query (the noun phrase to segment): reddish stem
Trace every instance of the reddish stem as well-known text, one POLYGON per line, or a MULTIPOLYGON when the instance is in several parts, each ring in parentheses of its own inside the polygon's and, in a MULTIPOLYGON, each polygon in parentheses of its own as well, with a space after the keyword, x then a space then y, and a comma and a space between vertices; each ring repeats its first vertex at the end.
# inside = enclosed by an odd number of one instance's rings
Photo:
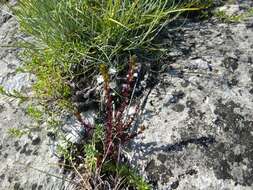
POLYGON ((113 123, 112 119, 113 121, 112 114, 113 110, 112 109, 112 97, 110 93, 109 84, 107 81, 105 84, 105 90, 107 102, 106 103, 106 111, 107 115, 106 124, 107 125, 106 130, 106 137, 105 141, 106 139, 105 151, 109 150, 107 151, 110 153, 111 151, 111 147, 110 147, 112 143, 112 135, 113 123))

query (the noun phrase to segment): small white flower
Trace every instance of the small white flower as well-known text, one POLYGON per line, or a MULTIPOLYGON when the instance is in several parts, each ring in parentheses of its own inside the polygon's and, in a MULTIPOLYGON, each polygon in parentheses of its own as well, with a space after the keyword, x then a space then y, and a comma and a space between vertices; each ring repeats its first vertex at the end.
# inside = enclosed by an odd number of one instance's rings
POLYGON ((127 84, 123 84, 122 86, 124 89, 127 88, 127 84))
POLYGON ((115 68, 110 68, 109 70, 109 74, 115 74, 117 72, 115 68))
POLYGON ((118 85, 114 82, 110 82, 109 84, 111 89, 115 89, 117 86, 118 85))
POLYGON ((132 106, 129 108, 128 115, 134 115, 136 112, 136 107, 134 106, 132 106))
POLYGON ((97 83, 100 84, 104 82, 103 76, 101 75, 100 74, 97 78, 97 83))

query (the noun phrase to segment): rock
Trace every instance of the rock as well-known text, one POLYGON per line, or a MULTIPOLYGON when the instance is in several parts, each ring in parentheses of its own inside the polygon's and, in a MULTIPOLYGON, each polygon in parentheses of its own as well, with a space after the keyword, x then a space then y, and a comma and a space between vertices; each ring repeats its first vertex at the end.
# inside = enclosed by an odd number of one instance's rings
POLYGON ((8 92, 18 91, 19 92, 25 88, 27 88, 31 86, 31 82, 30 75, 27 73, 20 73, 18 74, 8 75, 7 77, 3 77, 1 83, 5 90, 8 92))
MULTIPOLYGON (((50 143, 47 137, 45 129, 40 131, 42 132, 33 134, 32 140, 25 135, 18 139, 10 136, 8 132, 10 128, 14 128, 23 130, 25 126, 31 126, 35 123, 25 115, 25 105, 19 105, 18 99, 17 100, 0 95, 0 142, 1 146, 0 151, 0 189, 4 189, 8 190, 13 189, 21 190, 32 189, 64 189, 64 182, 60 179, 51 176, 54 175, 61 177, 62 175, 55 166, 59 160, 55 157, 53 157, 48 145, 50 143)), ((19 91, 29 91, 31 86, 33 77, 26 73, 16 73, 15 70, 21 63, 17 56, 19 50, 16 48, 6 48, 0 47, 0 63, 1 67, 0 72, 0 85, 4 86, 5 90, 13 92, 14 90, 19 91)), ((18 32, 18 24, 6 6, 1 6, 0 15, 0 45, 7 45, 15 41, 20 34, 18 32)), ((12 0, 8 3, 13 4, 16 2, 12 0)))
MULTIPOLYGON (((165 41, 170 49, 166 67, 158 80, 157 75, 148 76, 148 80, 141 82, 142 89, 152 87, 141 121, 146 128, 144 132, 130 144, 131 164, 153 185, 152 189, 186 189, 190 190, 201 189, 253 189, 253 183, 253 154, 252 150, 253 144, 253 118, 252 113, 253 103, 252 99, 253 89, 253 33, 252 29, 253 23, 252 17, 242 23, 232 24, 218 23, 213 20, 198 22, 189 22, 177 30, 168 33, 165 41)), ((0 96, 0 188, 5 189, 69 189, 74 189, 72 185, 52 176, 66 177, 55 167, 51 166, 59 161, 54 155, 57 146, 56 137, 56 133, 43 130, 38 133, 32 134, 31 138, 24 136, 19 139, 13 139, 8 134, 8 130, 12 127, 20 129, 25 126, 33 124, 32 120, 26 117, 24 111, 25 107, 20 106, 16 100, 0 96)), ((34 79, 31 75, 24 73, 17 74, 15 70, 21 63, 17 56, 19 49, 15 48, 1 48, 0 55, 0 83, 9 91, 28 91, 34 79)), ((18 24, 7 8, 3 7, 0 12, 0 44, 10 44, 23 34, 18 34, 18 24)), ((83 126, 73 117, 65 117, 64 124, 62 130, 68 139, 74 143, 81 143, 85 134, 83 126)), ((94 103, 89 101, 89 96, 95 94, 89 88, 87 93, 77 91, 75 99, 77 103, 81 99, 80 107, 89 109, 85 116, 90 118, 92 124, 94 116, 90 108, 94 107, 94 103)), ((225 5, 222 9, 229 14, 240 13, 252 6, 252 1, 245 0, 233 5, 225 5)), ((17 1, 11 0, 12 5, 17 1)))
MULTIPOLYGON (((141 175, 149 181, 153 189, 165 190, 170 189, 186 190, 241 189, 248 190, 253 189, 253 154, 252 150, 253 144, 253 106, 252 89, 253 82, 252 78, 253 58, 253 30, 249 23, 253 24, 253 16, 246 21, 234 24, 224 24, 213 20, 198 22, 189 22, 180 28, 180 31, 169 34, 176 43, 171 49, 175 52, 184 52, 181 54, 177 53, 171 54, 176 59, 168 59, 168 68, 163 73, 159 82, 149 95, 140 123, 146 127, 143 133, 134 140, 129 146, 129 150, 132 166, 139 169, 141 175), (174 92, 183 92, 184 95, 176 96, 174 92), (190 51, 182 51, 186 49, 190 51)), ((242 1, 243 4, 252 4, 252 1, 242 1)), ((234 8, 242 10, 237 3, 234 8)))
POLYGON ((224 11, 227 15, 231 16, 234 15, 234 14, 239 12, 240 10, 239 4, 227 4, 217 9, 219 11, 224 11))
POLYGON ((34 136, 32 139, 32 145, 38 145, 41 141, 40 137, 38 136, 34 136))
MULTIPOLYGON (((84 140, 87 132, 84 125, 79 121, 78 121, 76 117, 72 116, 65 116, 63 124, 62 129, 61 129, 66 136, 66 139, 71 142, 73 143, 77 143, 78 144, 83 143, 84 140)), ((95 115, 95 111, 93 110, 89 110, 89 111, 81 113, 82 122, 84 122, 91 126, 94 126, 95 122, 94 121, 95 115)))

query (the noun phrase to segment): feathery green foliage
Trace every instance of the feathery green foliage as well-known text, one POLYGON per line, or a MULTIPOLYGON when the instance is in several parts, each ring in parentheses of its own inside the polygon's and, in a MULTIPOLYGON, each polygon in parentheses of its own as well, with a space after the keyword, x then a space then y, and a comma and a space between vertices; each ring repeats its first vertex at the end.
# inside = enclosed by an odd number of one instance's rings
POLYGON ((24 135, 28 133, 27 131, 17 128, 9 128, 8 131, 8 133, 11 137, 20 138, 24 135))
POLYGON ((97 148, 97 144, 103 142, 104 134, 104 127, 101 125, 99 124, 95 126, 94 132, 90 141, 90 142, 84 145, 85 162, 86 164, 88 169, 92 172, 94 172, 97 167, 97 158, 99 154, 101 154, 97 148))
POLYGON ((42 111, 41 111, 37 108, 31 105, 29 105, 27 109, 27 113, 29 116, 37 121, 41 120, 43 115, 42 111))
POLYGON ((139 176, 135 170, 130 168, 129 167, 128 165, 124 164, 117 164, 110 162, 104 163, 103 170, 107 172, 114 173, 116 172, 122 179, 123 180, 125 180, 127 184, 134 187, 135 189, 140 190, 149 190, 151 189, 150 185, 146 182, 145 181, 143 177, 139 176))

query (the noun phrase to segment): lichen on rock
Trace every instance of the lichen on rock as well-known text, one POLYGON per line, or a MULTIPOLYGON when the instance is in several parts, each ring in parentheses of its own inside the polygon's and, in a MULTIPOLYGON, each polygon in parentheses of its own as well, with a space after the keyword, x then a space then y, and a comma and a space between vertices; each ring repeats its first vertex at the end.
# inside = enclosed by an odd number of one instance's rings
MULTIPOLYGON (((172 45, 168 60, 158 83, 149 95, 140 123, 146 126, 144 133, 131 144, 130 157, 134 166, 138 166, 139 170, 153 185, 153 189, 253 189, 253 183, 253 155, 252 148, 253 144, 252 87, 253 30, 252 31, 253 16, 245 21, 231 24, 223 23, 213 19, 196 23, 188 20, 184 26, 180 27, 179 32, 168 33, 168 37, 173 36, 176 45, 172 45), (181 96, 176 96, 176 92, 180 92, 181 96)), ((242 6, 237 4, 238 9, 242 6)), ((248 6, 249 1, 245 1, 248 6)))

